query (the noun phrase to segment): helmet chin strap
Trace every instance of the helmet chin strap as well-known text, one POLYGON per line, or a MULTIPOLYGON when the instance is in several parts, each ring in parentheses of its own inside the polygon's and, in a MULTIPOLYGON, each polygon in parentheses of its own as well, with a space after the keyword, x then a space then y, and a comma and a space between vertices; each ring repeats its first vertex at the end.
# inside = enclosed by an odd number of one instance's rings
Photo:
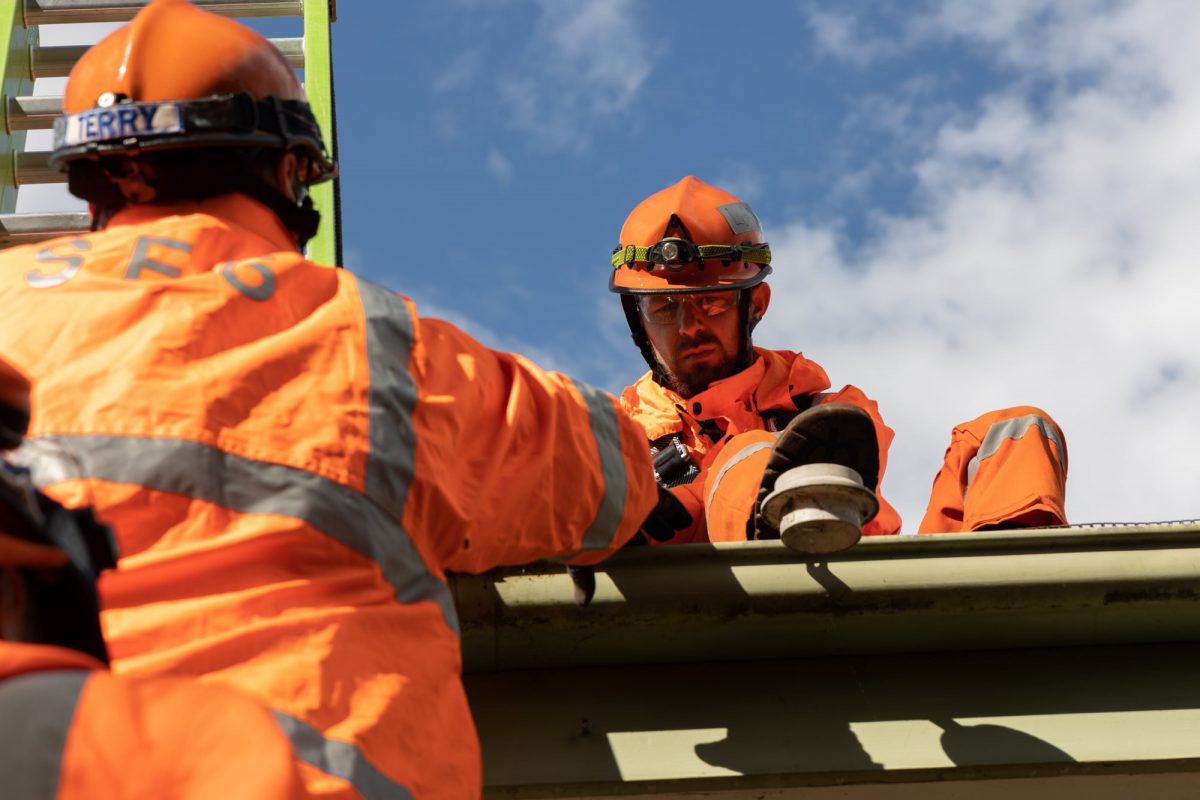
POLYGON ((311 198, 306 192, 300 204, 293 203, 276 187, 267 185, 264 181, 251 178, 236 188, 264 204, 275 213, 286 228, 296 234, 301 249, 316 234, 320 221, 320 214, 315 208, 311 198))
POLYGON ((752 331, 759 321, 759 317, 753 313, 751 290, 743 289, 738 292, 738 303, 739 325, 741 332, 737 362, 737 373, 749 367, 754 361, 754 353, 752 343, 752 331))
MULTIPOLYGON (((153 201, 161 203, 201 199, 231 192, 243 193, 265 205, 277 216, 285 227, 296 235, 301 248, 314 236, 319 226, 320 216, 307 192, 301 202, 294 202, 261 175, 248 153, 230 150, 208 152, 180 151, 177 159, 164 161, 165 154, 151 154, 146 157, 154 161, 154 177, 151 185, 153 201), (221 158, 214 166, 213 158, 221 158)), ((93 226, 104 227, 113 213, 134 200, 126 196, 113 178, 113 172, 123 176, 123 156, 111 161, 77 161, 70 164, 68 170, 70 192, 97 206, 93 226)))
POLYGON ((659 364, 645 330, 638 307, 637 296, 624 294, 620 296, 622 305, 631 334, 633 340, 650 369, 655 382, 663 386, 669 386, 670 382, 659 364))

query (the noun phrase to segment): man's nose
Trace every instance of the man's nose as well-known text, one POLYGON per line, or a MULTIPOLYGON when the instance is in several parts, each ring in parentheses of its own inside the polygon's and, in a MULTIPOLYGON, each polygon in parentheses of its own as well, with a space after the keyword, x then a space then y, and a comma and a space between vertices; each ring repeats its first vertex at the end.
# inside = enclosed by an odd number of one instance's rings
POLYGON ((677 323, 680 331, 685 333, 702 329, 706 318, 697 306, 690 302, 685 301, 680 304, 677 319, 677 323))

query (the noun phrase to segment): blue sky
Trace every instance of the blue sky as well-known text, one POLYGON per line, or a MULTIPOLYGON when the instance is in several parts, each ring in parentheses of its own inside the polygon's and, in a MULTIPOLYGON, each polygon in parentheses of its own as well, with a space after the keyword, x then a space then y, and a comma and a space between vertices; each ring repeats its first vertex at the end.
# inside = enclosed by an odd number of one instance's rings
MULTIPOLYGON (((632 0, 461 0, 439 3, 342 3, 334 32, 346 266, 413 297, 424 313, 449 318, 497 348, 516 350, 615 392, 644 371, 607 284, 609 256, 626 213, 642 198, 690 173, 740 194, 759 213, 775 252, 774 297, 757 343, 802 351, 825 366, 836 387, 853 382, 875 398, 897 434, 884 490, 915 529, 953 424, 995 407, 1028 402, 1048 409, 1065 428, 1071 458, 1068 509, 1074 522, 1200 517, 1194 486, 1200 475, 1186 449, 1200 438, 1200 360, 1196 355, 1200 179, 1200 7, 1195 4, 1028 0, 893 2, 636 2, 632 0)), ((24 209, 48 203, 45 192, 22 192, 24 209)))
MULTIPOLYGON (((821 35, 850 23, 803 4, 765 4, 743 21, 750 32, 731 38, 728 3, 677 3, 478 3, 443 4, 397 16, 395 26, 346 14, 338 23, 335 53, 340 107, 373 109, 364 117, 342 115, 343 183, 348 259, 359 272, 402 283, 411 296, 505 336, 517 335, 596 382, 617 390, 629 377, 628 361, 595 336, 597 300, 616 308, 604 291, 608 258, 625 215, 642 197, 692 172, 744 195, 767 221, 800 218, 835 227, 842 245, 854 251, 870 232, 874 214, 906 208, 916 188, 910 163, 940 123, 968 111, 995 76, 959 42, 938 43, 874 63, 856 54, 846 63, 822 44, 821 35), (406 271, 371 254, 393 252, 398 229, 440 243, 435 260, 406 271), (391 47, 396 55, 376 81, 364 77, 381 71, 377 53, 391 47), (394 198, 379 204, 380 184, 397 187, 394 198)), ((863 32, 871 37, 901 17, 894 6, 872 4, 888 11, 868 17, 863 32)))

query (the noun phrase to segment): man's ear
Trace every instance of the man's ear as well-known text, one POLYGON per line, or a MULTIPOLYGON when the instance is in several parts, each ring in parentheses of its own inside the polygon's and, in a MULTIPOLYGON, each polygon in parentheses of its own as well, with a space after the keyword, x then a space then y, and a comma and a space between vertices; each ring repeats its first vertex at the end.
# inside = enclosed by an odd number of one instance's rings
POLYGON ((768 284, 761 283, 752 288, 751 293, 751 314, 755 320, 759 320, 764 316, 769 304, 771 292, 768 284))
POLYGON ((279 189, 289 201, 298 204, 303 200, 307 193, 307 188, 301 171, 307 167, 307 162, 300 159, 295 153, 285 152, 279 159, 276 165, 276 182, 279 189))

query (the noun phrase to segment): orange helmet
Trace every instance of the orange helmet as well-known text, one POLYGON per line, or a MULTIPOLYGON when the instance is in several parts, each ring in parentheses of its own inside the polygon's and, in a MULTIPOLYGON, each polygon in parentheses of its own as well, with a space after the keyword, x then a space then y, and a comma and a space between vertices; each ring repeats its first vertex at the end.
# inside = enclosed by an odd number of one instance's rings
POLYGON ((761 282, 771 271, 769 245, 764 241, 760 223, 750 206, 729 193, 705 183, 694 176, 687 176, 674 185, 652 195, 636 206, 622 226, 619 246, 613 251, 610 290, 622 294, 684 293, 748 288, 761 282))
POLYGON ((56 123, 51 166, 64 171, 72 161, 161 150, 220 147, 299 149, 311 157, 309 185, 335 177, 336 171, 299 81, 283 54, 259 34, 238 22, 200 10, 185 0, 153 0, 131 20, 88 50, 71 71, 64 99, 64 114, 56 123))

